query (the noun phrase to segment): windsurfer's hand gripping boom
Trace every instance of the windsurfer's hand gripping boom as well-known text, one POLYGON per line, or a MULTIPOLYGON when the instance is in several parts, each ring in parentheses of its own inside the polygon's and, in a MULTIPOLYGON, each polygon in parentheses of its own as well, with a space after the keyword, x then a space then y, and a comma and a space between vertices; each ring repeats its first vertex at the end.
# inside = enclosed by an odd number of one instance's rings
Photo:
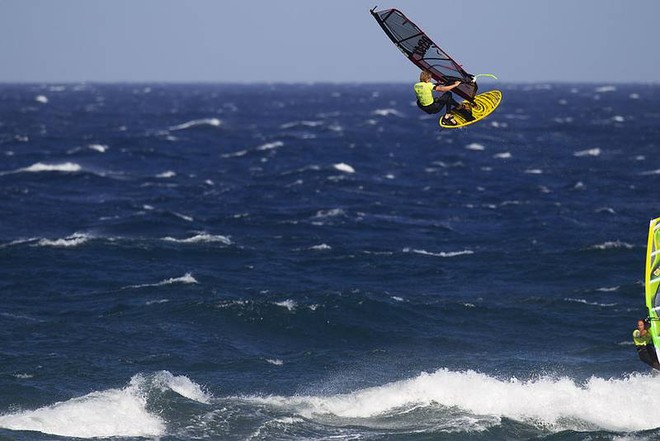
POLYGON ((447 92, 459 86, 461 83, 460 81, 456 81, 452 84, 448 85, 444 85, 438 82, 435 86, 435 90, 441 92, 447 92))

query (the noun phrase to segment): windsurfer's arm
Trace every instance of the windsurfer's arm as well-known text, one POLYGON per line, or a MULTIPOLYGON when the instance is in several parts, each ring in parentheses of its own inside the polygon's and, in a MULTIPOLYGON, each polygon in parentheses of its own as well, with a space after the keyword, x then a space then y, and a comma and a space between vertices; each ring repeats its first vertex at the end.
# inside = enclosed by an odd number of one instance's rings
POLYGON ((457 81, 451 85, 444 86, 439 84, 435 86, 434 90, 441 92, 445 92, 449 91, 453 89, 461 84, 460 81, 457 81))

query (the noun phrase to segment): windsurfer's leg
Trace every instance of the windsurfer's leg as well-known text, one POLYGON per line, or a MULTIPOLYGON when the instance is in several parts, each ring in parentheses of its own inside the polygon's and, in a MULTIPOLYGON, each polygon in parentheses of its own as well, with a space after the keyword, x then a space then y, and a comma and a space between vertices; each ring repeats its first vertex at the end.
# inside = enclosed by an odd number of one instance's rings
POLYGON ((436 102, 440 103, 440 108, 445 107, 446 107, 446 112, 447 114, 451 112, 453 108, 453 104, 451 103, 458 104, 453 99, 452 94, 449 92, 444 92, 440 97, 436 98, 436 102))
POLYGON ((655 369, 659 371, 660 371, 660 365, 655 348, 653 344, 647 344, 646 347, 648 353, 651 361, 651 366, 655 369))

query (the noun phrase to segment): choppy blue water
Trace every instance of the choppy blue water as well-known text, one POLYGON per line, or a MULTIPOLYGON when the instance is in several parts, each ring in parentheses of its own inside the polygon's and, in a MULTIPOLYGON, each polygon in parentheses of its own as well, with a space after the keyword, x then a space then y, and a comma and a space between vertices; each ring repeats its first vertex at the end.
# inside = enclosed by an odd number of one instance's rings
POLYGON ((0 440, 44 440, 92 437, 245 440, 359 439, 364 440, 648 440, 660 438, 660 383, 638 359, 630 339, 637 318, 644 316, 643 279, 647 224, 660 213, 660 85, 504 85, 504 102, 492 117, 465 130, 443 130, 414 106, 410 85, 144 85, 4 85, 0 92, 0 440))

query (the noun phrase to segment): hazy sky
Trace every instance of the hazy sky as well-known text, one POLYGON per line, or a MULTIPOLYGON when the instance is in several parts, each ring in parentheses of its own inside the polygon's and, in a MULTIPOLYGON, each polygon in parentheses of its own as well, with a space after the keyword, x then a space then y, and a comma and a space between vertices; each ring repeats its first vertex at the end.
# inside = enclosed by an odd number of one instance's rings
POLYGON ((324 2, 305 0, 0 0, 0 82, 156 81, 175 82, 405 82, 415 81, 419 72, 391 43, 368 11, 377 4, 379 9, 397 7, 471 73, 494 73, 504 82, 576 81, 581 82, 660 82, 660 39, 657 23, 660 13, 660 0, 388 0, 335 0, 324 2))

